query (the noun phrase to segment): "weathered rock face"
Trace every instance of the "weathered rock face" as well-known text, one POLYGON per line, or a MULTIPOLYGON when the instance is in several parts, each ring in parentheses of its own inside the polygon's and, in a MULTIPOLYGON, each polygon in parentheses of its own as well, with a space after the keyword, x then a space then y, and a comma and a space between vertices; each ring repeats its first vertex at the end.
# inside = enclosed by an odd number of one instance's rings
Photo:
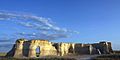
POLYGON ((28 57, 36 57, 36 48, 39 47, 40 47, 40 56, 54 55, 57 55, 57 52, 54 46, 52 46, 52 43, 47 41, 48 40, 33 40, 29 43, 31 43, 29 49, 29 53, 28 57))
POLYGON ((103 42, 92 44, 85 44, 75 43, 77 44, 73 43, 56 43, 50 42, 46 40, 30 40, 28 41, 24 39, 20 39, 16 41, 16 45, 15 43, 13 47, 11 50, 11 51, 8 52, 6 56, 17 57, 36 57, 36 50, 38 47, 40 51, 39 52, 41 53, 37 53, 40 55, 38 56, 44 56, 53 55, 62 56, 72 54, 79 54, 77 55, 84 54, 105 54, 112 53, 112 49, 111 44, 110 42, 103 42))

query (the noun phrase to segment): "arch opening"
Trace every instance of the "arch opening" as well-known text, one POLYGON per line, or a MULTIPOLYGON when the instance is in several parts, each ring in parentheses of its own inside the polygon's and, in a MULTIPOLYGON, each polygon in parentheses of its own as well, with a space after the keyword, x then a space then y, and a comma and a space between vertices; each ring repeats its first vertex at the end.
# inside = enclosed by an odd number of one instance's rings
POLYGON ((40 49, 39 45, 36 49, 36 57, 39 57, 40 55, 40 49))

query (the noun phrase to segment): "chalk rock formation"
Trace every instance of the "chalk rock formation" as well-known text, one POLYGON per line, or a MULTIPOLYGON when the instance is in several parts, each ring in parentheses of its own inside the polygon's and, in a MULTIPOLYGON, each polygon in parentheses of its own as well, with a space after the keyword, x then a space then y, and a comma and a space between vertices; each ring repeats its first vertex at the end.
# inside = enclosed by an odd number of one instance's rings
POLYGON ((58 56, 61 56, 66 55, 71 52, 71 54, 74 50, 74 44, 66 43, 59 43, 58 47, 57 51, 58 49, 58 56))
POLYGON ((58 56, 62 56, 72 54, 78 54, 76 55, 85 54, 108 54, 112 53, 112 49, 111 44, 110 42, 102 42, 93 44, 89 44, 73 43, 56 43, 50 42, 46 40, 30 40, 28 41, 24 39, 18 39, 16 42, 16 44, 14 44, 13 48, 8 52, 6 56, 17 57, 36 57, 37 55, 42 56, 54 55, 58 56), (36 51, 36 50, 38 47, 40 51, 39 52, 38 54, 36 51))
POLYGON ((25 57, 23 56, 32 57, 36 57, 36 48, 39 47, 40 47, 40 56, 54 55, 57 55, 57 51, 56 51, 55 47, 53 47, 51 42, 49 42, 46 40, 33 40, 27 41, 23 39, 18 39, 20 40, 17 40, 15 45, 12 49, 7 55, 8 56, 12 55, 14 57, 25 57))

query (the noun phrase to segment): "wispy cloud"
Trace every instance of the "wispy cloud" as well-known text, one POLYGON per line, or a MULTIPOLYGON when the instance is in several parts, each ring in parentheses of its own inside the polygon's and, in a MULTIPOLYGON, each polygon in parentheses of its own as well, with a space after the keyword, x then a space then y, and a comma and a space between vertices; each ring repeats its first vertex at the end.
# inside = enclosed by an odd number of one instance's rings
POLYGON ((13 42, 15 38, 9 38, 11 37, 3 38, 5 37, 0 37, 0 43, 11 42, 13 42))
POLYGON ((1 41, 0 39, 0 42, 8 42, 12 40, 6 40, 2 39, 1 41))
POLYGON ((26 38, 27 37, 33 39, 31 38, 36 38, 37 40, 37 38, 52 40, 53 39, 64 38, 69 37, 67 36, 71 33, 78 33, 76 31, 72 31, 65 28, 61 28, 50 22, 52 21, 48 19, 50 18, 45 18, 33 15, 26 14, 22 14, 13 12, 0 11, 0 20, 5 21, 3 20, 10 21, 19 25, 23 25, 21 26, 32 29, 37 30, 37 32, 30 33, 24 32, 18 32, 14 34, 19 35, 18 38, 22 38, 20 37, 26 38))
POLYGON ((7 52, 11 50, 9 49, 12 49, 13 44, 8 44, 10 43, 5 44, 1 44, 0 42, 0 52, 7 52))
POLYGON ((25 37, 28 39, 42 39, 53 40, 61 38, 65 38, 70 37, 68 35, 61 33, 55 33, 57 34, 53 33, 55 34, 42 33, 29 33, 31 34, 27 33, 16 33, 19 35, 24 38, 25 37))

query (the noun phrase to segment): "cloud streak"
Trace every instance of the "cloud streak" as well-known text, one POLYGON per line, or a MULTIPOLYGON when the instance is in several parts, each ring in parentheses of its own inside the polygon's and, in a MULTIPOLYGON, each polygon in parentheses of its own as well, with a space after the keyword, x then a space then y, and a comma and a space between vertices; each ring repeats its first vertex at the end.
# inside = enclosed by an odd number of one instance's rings
POLYGON ((10 51, 11 47, 12 49, 13 44, 8 44, 10 43, 6 44, 0 44, 0 52, 6 52, 10 51))
POLYGON ((68 35, 61 33, 55 33, 57 34, 53 33, 55 34, 42 33, 37 34, 35 33, 29 34, 31 33, 16 33, 19 35, 23 37, 23 38, 26 37, 28 39, 42 39, 51 40, 55 40, 61 38, 65 38, 70 37, 68 35))
POLYGON ((28 33, 24 32, 18 32, 14 34, 19 35, 19 37, 17 36, 19 38, 23 37, 24 38, 28 37, 29 38, 34 39, 32 38, 45 39, 52 40, 60 38, 67 38, 69 33, 78 33, 76 31, 72 31, 65 28, 61 28, 57 26, 52 23, 51 22, 48 18, 45 18, 33 15, 26 14, 22 14, 13 12, 0 11, 0 21, 10 21, 14 23, 22 26, 27 28, 37 30, 37 32, 28 33))

